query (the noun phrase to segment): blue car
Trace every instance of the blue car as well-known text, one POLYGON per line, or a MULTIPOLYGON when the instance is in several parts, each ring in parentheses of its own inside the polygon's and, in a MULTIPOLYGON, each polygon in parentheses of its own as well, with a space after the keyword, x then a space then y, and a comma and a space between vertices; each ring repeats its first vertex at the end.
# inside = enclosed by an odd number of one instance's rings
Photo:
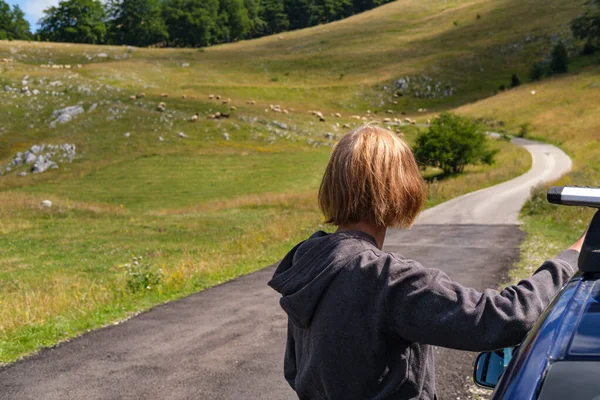
MULTIPOLYGON (((495 389, 491 399, 530 400, 600 400, 600 211, 598 211, 592 221, 579 258, 579 272, 566 284, 541 316, 520 347, 480 353, 475 363, 474 380, 478 386, 495 389)), ((561 187, 549 189, 548 198, 551 203, 600 208, 600 189, 592 188, 561 187)))

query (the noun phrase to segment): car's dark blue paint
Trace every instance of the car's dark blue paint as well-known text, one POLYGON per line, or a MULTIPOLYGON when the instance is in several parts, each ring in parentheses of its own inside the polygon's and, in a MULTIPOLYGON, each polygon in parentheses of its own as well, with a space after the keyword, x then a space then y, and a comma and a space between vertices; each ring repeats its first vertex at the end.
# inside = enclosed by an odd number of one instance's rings
POLYGON ((492 399, 529 400, 537 399, 548 369, 553 363, 565 361, 591 361, 600 362, 600 273, 579 273, 569 281, 540 318, 521 346, 503 375, 494 392, 492 399))

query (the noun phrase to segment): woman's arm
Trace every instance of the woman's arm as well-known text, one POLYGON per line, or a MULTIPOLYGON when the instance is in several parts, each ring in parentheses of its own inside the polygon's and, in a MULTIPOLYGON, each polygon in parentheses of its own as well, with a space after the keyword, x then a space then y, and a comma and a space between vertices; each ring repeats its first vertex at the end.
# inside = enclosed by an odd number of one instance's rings
POLYGON ((463 286, 453 281, 442 271, 435 269, 428 269, 413 261, 394 258, 384 269, 387 276, 385 300, 391 324, 397 333, 406 340, 462 350, 482 351, 511 346, 520 343, 559 290, 575 272, 582 238, 568 250, 562 253, 555 259, 545 262, 530 278, 508 287, 501 291, 487 290, 480 292, 463 286))

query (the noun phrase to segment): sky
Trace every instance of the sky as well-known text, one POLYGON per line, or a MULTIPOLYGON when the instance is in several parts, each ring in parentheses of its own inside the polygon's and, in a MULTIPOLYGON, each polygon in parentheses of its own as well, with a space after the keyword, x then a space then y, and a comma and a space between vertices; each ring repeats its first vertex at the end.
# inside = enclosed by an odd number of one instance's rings
POLYGON ((31 26, 31 31, 36 31, 38 27, 37 24, 38 20, 43 16, 43 10, 51 6, 58 4, 59 0, 7 0, 7 4, 15 4, 19 5, 26 15, 26 18, 29 22, 31 26))

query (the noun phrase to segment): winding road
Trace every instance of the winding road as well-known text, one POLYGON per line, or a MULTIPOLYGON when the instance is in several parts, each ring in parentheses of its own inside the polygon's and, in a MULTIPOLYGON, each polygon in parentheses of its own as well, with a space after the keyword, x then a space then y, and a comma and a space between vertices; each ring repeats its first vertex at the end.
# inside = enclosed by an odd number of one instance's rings
MULTIPOLYGON (((287 320, 278 303, 278 295, 266 285, 273 272, 272 266, 255 273, 153 309, 123 323, 88 333, 71 341, 0 369, 0 399, 246 399, 294 399, 295 395, 283 380, 282 366, 287 320)), ((399 252, 428 266, 443 269, 455 280, 479 289, 498 286, 504 278, 507 270, 518 257, 517 248, 524 234, 518 227, 518 213, 533 186, 559 177, 571 168, 571 161, 566 154, 554 146, 516 139, 515 143, 525 147, 532 154, 533 164, 529 172, 513 180, 454 199, 422 213, 413 229, 408 231, 392 230, 387 234, 385 250, 399 252)), ((470 399, 468 388, 472 365, 472 354, 436 348, 439 399, 470 399)))

